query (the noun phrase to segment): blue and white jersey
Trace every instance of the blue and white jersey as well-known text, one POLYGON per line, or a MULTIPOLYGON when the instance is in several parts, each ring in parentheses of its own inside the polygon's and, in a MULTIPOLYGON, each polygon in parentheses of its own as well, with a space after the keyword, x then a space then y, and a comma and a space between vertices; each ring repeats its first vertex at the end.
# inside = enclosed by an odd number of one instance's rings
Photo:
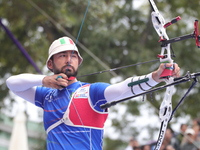
MULTIPOLYGON (((72 96, 76 90, 83 86, 89 86, 89 94, 87 98, 89 102, 89 106, 92 108, 91 110, 88 106, 85 112, 89 111, 84 118, 80 118, 83 110, 78 109, 77 103, 75 107, 75 111, 77 111, 76 115, 76 119, 80 117, 79 119, 82 125, 83 126, 78 126, 71 124, 67 124, 63 123, 57 126, 47 133, 47 149, 50 150, 102 150, 103 144, 103 128, 92 127, 85 125, 85 122, 90 119, 90 117, 96 113, 104 115, 107 115, 107 111, 101 109, 100 106, 106 102, 104 95, 104 91, 109 84, 105 83, 96 83, 92 84, 80 82, 78 81, 61 90, 54 89, 43 87, 37 87, 36 91, 35 100, 35 104, 40 107, 44 110, 44 115, 43 119, 45 131, 52 125, 62 119, 62 118, 65 113, 69 108, 69 105, 71 101, 72 96), (93 108, 94 113, 90 113, 93 108)), ((83 98, 85 97, 84 93, 79 90, 80 92, 73 95, 77 98, 83 98)), ((82 108, 81 105, 79 107, 82 108)))

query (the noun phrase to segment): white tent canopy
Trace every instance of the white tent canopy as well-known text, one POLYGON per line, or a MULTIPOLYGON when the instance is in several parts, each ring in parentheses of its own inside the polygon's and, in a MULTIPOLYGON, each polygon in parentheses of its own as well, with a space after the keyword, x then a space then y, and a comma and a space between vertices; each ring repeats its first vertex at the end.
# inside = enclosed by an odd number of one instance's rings
POLYGON ((28 150, 28 141, 26 125, 26 117, 24 113, 25 112, 19 111, 15 117, 14 120, 14 124, 11 137, 9 148, 9 150, 28 150))

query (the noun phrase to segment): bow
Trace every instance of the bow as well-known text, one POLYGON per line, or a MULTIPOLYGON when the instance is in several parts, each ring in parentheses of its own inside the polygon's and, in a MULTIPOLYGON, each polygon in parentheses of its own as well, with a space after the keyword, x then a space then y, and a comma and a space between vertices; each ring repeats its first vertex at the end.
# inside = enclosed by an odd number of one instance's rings
MULTIPOLYGON (((169 38, 166 32, 166 28, 171 25, 175 23, 181 19, 181 17, 179 16, 171 20, 170 22, 166 23, 164 18, 160 13, 154 1, 155 0, 149 0, 150 3, 153 10, 151 14, 153 26, 160 38, 159 42, 161 42, 161 54, 157 56, 160 58, 160 62, 163 63, 173 63, 173 61, 171 57, 171 53, 170 44, 171 43, 183 40, 190 38, 194 38, 196 42, 197 47, 200 48, 200 38, 198 26, 198 20, 195 20, 194 25, 194 30, 193 34, 191 34, 172 39, 169 39, 169 38)), ((194 85, 191 86, 181 100, 174 110, 172 108, 172 103, 171 101, 173 93, 174 87, 172 84, 175 80, 171 77, 172 73, 173 67, 166 67, 166 68, 162 73, 160 77, 161 78, 165 79, 166 84, 171 85, 173 86, 168 86, 166 89, 165 95, 160 107, 159 113, 159 117, 161 122, 161 125, 159 134, 155 149, 155 150, 159 150, 162 144, 167 126, 173 115, 176 110, 185 97, 189 92, 194 85)), ((195 81, 194 84, 196 83, 195 81)))
MULTIPOLYGON (((167 128, 168 123, 170 120, 172 112, 172 103, 171 101, 174 89, 174 86, 169 86, 171 87, 167 87, 166 90, 163 101, 162 101, 159 112, 159 116, 161 123, 161 125, 159 135, 155 149, 155 150, 159 150, 162 144, 164 138, 165 132, 167 128)), ((165 41, 170 39, 169 38, 166 32, 166 27, 167 27, 171 24, 165 24, 165 20, 163 16, 159 12, 157 7, 153 0, 149 0, 150 3, 153 11, 152 12, 151 14, 153 26, 157 33, 160 38, 159 42, 163 43, 161 42, 165 41)), ((166 44, 161 44, 161 53, 157 56, 160 58, 160 62, 163 63, 173 63, 171 56, 170 42, 166 44)), ((165 80, 166 84, 171 84, 173 81, 172 72, 174 68, 172 67, 166 67, 160 76, 160 78, 166 79, 165 80)), ((180 18, 179 16, 172 21, 170 22, 175 22, 181 19, 180 18)))
MULTIPOLYGON (((165 80, 166 84, 166 85, 155 88, 143 93, 129 97, 116 101, 115 101, 101 105, 101 108, 104 109, 125 101, 130 99, 136 97, 156 91, 161 89, 166 88, 166 90, 163 101, 162 102, 160 107, 159 116, 161 123, 160 131, 159 134, 157 142, 155 148, 155 150, 159 150, 163 142, 164 137, 167 127, 168 124, 176 110, 180 105, 185 98, 189 93, 196 83, 197 81, 196 77, 200 75, 199 73, 193 74, 186 74, 186 76, 174 79, 172 76, 173 67, 166 67, 166 68, 162 73, 160 77, 161 78, 165 80), (172 103, 171 101, 174 89, 174 85, 184 82, 191 80, 189 79, 194 79, 194 81, 187 91, 181 99, 175 108, 172 111, 172 103)), ((161 43, 161 53, 157 56, 160 58, 160 62, 163 63, 173 63, 173 59, 170 57, 172 56, 170 47, 170 43, 172 43, 191 38, 195 38, 196 44, 200 49, 200 38, 198 26, 198 20, 195 20, 194 25, 194 32, 191 34, 170 39, 169 38, 166 32, 166 28, 181 19, 179 16, 167 23, 165 23, 165 21, 163 17, 158 10, 157 6, 156 5, 153 0, 149 0, 150 3, 153 11, 151 15, 152 19, 153 26, 155 29, 160 38, 159 42, 161 43)), ((146 82, 141 80, 136 83, 135 82, 132 84, 136 85, 142 82, 146 82)))

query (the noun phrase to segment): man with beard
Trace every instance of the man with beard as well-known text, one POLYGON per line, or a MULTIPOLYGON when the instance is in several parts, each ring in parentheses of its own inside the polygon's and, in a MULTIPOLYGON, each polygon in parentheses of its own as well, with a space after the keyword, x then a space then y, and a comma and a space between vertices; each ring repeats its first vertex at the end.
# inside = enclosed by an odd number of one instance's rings
MULTIPOLYGON (((101 109, 100 105, 134 95, 148 90, 163 80, 158 79, 166 66, 169 67, 173 64, 161 64, 158 70, 143 76, 131 77, 119 83, 111 85, 107 83, 85 83, 77 80, 76 77, 78 69, 83 60, 74 42, 69 37, 63 37, 54 41, 49 48, 49 56, 46 63, 49 70, 50 70, 55 74, 48 76, 43 75, 23 74, 13 76, 7 79, 7 85, 9 89, 17 95, 43 109, 44 113, 43 117, 44 125, 47 135, 47 150, 102 150, 103 144, 103 131, 104 123, 107 119, 108 111, 107 109, 101 109), (127 86, 130 83, 147 77, 147 81, 132 87, 127 86)), ((177 64, 174 64, 173 76, 175 77, 179 76, 180 69, 177 64)))

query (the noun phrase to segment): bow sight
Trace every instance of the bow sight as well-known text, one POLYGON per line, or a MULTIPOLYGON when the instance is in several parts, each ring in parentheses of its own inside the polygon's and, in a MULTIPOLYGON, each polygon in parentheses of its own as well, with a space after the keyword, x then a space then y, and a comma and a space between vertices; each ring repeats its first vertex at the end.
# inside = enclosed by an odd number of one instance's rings
MULTIPOLYGON (((161 47, 163 47, 170 43, 174 43, 180 41, 192 38, 195 39, 196 43, 196 45, 199 49, 200 47, 200 36, 198 26, 198 20, 195 20, 194 23, 194 32, 191 34, 186 35, 178 37, 173 38, 168 40, 164 39, 161 38, 159 42, 161 42, 161 47)), ((165 28, 169 26, 169 23, 166 23, 168 24, 165 24, 164 28, 165 26, 165 28)), ((174 18, 173 20, 170 22, 173 22, 174 18)), ((177 19, 176 23, 178 21, 177 19)))

